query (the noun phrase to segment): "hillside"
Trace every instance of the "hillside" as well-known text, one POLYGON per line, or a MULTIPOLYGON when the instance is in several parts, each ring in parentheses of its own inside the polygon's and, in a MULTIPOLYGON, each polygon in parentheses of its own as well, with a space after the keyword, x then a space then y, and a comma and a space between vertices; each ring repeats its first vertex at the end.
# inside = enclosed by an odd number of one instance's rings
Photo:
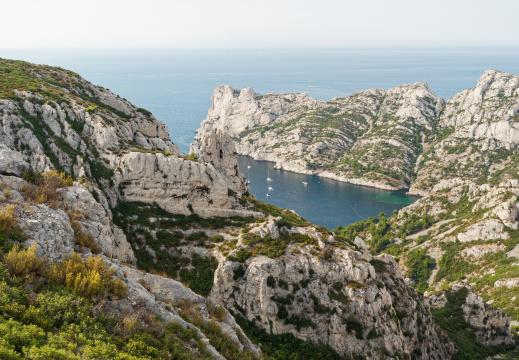
POLYGON ((198 153, 201 139, 212 130, 221 130, 230 134, 236 142, 237 152, 255 159, 274 161, 276 168, 302 173, 313 174, 351 183, 392 190, 407 189, 414 194, 423 195, 442 178, 478 179, 480 184, 518 178, 514 170, 517 164, 516 148, 518 140, 517 113, 519 106, 517 88, 519 77, 493 70, 485 72, 475 87, 462 92, 446 102, 434 94, 425 83, 399 86, 388 90, 372 89, 353 94, 344 98, 336 98, 327 102, 314 100, 303 94, 275 94, 259 95, 249 88, 239 90, 223 85, 214 90, 212 105, 191 146, 192 153, 198 153))
MULTIPOLYGON (((0 356, 8 358, 232 359, 461 359, 474 353, 480 357, 510 351, 515 345, 507 314, 490 305, 473 307, 483 301, 470 289, 463 286, 437 293, 434 302, 407 284, 395 258, 386 254, 372 255, 358 236, 339 235, 310 223, 293 212, 259 202, 253 197, 238 167, 234 142, 224 131, 209 131, 199 142, 198 156, 180 156, 165 126, 148 112, 67 70, 0 59, 0 189, 0 356), (462 329, 453 335, 454 326, 462 329)), ((406 120, 425 132, 431 125, 424 119, 406 120)), ((406 108, 406 89, 390 95, 406 108)), ((385 113, 397 114, 398 110, 380 100, 385 113)), ((399 133, 403 142, 412 140, 399 133)))

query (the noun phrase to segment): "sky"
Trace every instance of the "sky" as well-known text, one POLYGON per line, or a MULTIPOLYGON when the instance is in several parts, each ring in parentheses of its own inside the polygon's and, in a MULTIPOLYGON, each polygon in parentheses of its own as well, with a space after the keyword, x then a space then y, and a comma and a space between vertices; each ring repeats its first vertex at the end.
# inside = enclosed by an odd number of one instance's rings
POLYGON ((433 46, 519 46, 519 1, 513 0, 326 0, 95 0, 82 1, 72 0, 5 0, 1 3, 0 49, 145 49, 307 47, 433 46))

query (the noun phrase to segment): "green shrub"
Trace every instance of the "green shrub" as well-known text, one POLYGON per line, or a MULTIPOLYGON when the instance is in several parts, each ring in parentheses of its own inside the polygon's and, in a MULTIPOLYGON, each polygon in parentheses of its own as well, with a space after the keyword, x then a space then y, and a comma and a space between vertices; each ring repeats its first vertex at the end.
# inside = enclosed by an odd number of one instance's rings
POLYGON ((252 256, 252 252, 250 251, 241 250, 237 251, 235 256, 236 260, 242 263, 252 256))
POLYGON ((346 326, 346 330, 349 332, 355 332, 356 337, 361 340, 363 339, 363 328, 362 323, 360 323, 357 319, 349 317, 351 318, 347 318, 343 319, 343 321, 346 326))
POLYGON ((203 231, 197 231, 199 232, 194 232, 187 236, 185 238, 186 241, 192 241, 205 240, 209 238, 207 234, 203 231))
POLYGON ((225 240, 224 236, 220 234, 216 234, 211 237, 211 241, 215 243, 220 243, 224 241, 225 240))
POLYGON ((45 275, 50 279, 66 287, 81 296, 88 299, 104 297, 108 295, 114 295, 119 298, 125 298, 127 295, 126 287, 119 278, 114 279, 115 274, 115 270, 106 266, 104 260, 100 257, 90 257, 83 260, 78 253, 73 253, 68 259, 51 265, 49 270, 45 275))
POLYGON ((281 334, 269 334, 263 329, 257 326, 253 321, 249 321, 239 314, 234 314, 235 318, 237 322, 251 341, 261 344, 261 350, 268 359, 279 360, 289 359, 294 360, 346 360, 349 358, 341 356, 329 346, 311 343, 297 338, 292 334, 287 333, 281 334))
POLYGON ((241 264, 233 270, 233 279, 236 280, 243 277, 244 276, 246 271, 244 267, 241 264))
POLYGON ((39 272, 43 265, 43 261, 36 255, 37 248, 37 244, 34 244, 26 250, 26 249, 14 247, 10 252, 6 254, 3 260, 8 270, 11 275, 25 279, 30 275, 33 275, 33 273, 39 272))
POLYGON ((208 296, 212 288, 214 279, 214 271, 218 265, 218 262, 212 257, 202 257, 198 254, 194 254, 191 260, 191 264, 193 268, 189 270, 184 268, 179 271, 179 275, 182 282, 188 285, 190 289, 199 294, 204 296, 208 296))

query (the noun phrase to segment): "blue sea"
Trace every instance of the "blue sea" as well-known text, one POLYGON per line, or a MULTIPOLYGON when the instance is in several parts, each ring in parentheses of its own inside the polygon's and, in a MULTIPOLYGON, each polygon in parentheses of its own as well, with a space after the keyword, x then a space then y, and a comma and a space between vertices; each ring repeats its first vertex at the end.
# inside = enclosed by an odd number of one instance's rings
MULTIPOLYGON (((252 87, 258 94, 304 92, 313 97, 322 100, 346 96, 355 92, 371 88, 388 88, 407 83, 426 82, 437 95, 447 99, 467 88, 473 87, 483 72, 489 68, 519 74, 519 48, 356 48, 351 49, 289 49, 224 50, 96 51, 0 51, 0 57, 21 60, 67 68, 79 73, 92 83, 106 87, 140 107, 148 109, 168 126, 172 140, 179 145, 181 152, 187 152, 196 130, 210 108, 212 91, 219 85, 227 84, 237 88, 252 87)), ((272 170, 281 177, 269 199, 265 198, 266 184, 254 181, 265 178, 264 172, 270 163, 255 163, 251 165, 251 186, 261 200, 294 210, 314 223, 331 228, 384 212, 389 213, 406 205, 414 200, 404 194, 360 187, 312 177, 296 174, 272 170), (309 187, 293 194, 296 188, 292 186, 283 191, 282 183, 296 183, 309 180, 309 187)), ((241 158, 240 163, 253 160, 241 158)))

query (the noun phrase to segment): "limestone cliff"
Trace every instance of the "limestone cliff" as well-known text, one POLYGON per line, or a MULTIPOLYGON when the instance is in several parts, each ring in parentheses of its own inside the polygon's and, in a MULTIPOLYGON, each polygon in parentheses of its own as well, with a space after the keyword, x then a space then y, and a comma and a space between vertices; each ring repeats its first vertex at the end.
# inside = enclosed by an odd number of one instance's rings
POLYGON ((475 87, 461 92, 446 102, 434 94, 425 83, 399 86, 388 90, 372 89, 326 102, 314 100, 303 94, 275 94, 259 95, 249 88, 240 91, 224 85, 215 90, 212 100, 212 106, 203 122, 191 147, 191 151, 197 153, 204 135, 217 129, 228 133, 237 143, 236 147, 238 152, 256 159, 274 161, 277 168, 332 178, 341 181, 387 189, 410 189, 411 193, 424 195, 441 179, 449 178, 478 179, 481 184, 516 177, 514 170, 518 163, 516 149, 519 142, 519 131, 517 127, 517 114, 519 107, 517 91, 519 77, 490 69, 483 74, 475 87))
POLYGON ((519 142, 519 126, 517 122, 519 107, 519 76, 509 74, 490 69, 484 73, 475 87, 461 92, 448 101, 440 117, 435 135, 426 146, 417 166, 417 178, 410 191, 422 195, 440 180, 447 178, 461 178, 476 181, 480 184, 493 183, 509 179, 517 179, 517 146, 519 142))
POLYGON ((348 182, 390 189, 407 188, 410 184, 417 156, 422 151, 421 138, 423 134, 431 132, 443 103, 443 99, 437 99, 424 82, 412 85, 404 85, 386 91, 379 89, 368 90, 343 98, 333 99, 329 102, 317 101, 303 94, 268 94, 260 97, 250 89, 237 90, 226 86, 221 86, 215 90, 212 100, 213 104, 191 147, 191 151, 198 153, 203 136, 211 131, 218 130, 226 132, 235 139, 238 152, 256 159, 275 161, 277 168, 304 173, 318 175, 348 182))
POLYGON ((66 171, 74 176, 92 181, 91 192, 94 187, 109 200, 104 205, 106 210, 122 199, 128 199, 166 204, 168 209, 187 214, 193 211, 205 216, 240 214, 228 192, 229 188, 235 192, 244 192, 248 190, 239 171, 232 143, 225 137, 211 137, 207 144, 215 151, 222 150, 218 163, 208 155, 206 160, 212 164, 179 156, 177 146, 170 141, 168 129, 147 110, 138 108, 108 90, 91 84, 74 73, 60 69, 1 59, 0 63, 11 75, 12 88, 3 89, 0 98, 0 117, 2 121, 0 132, 0 161, 4 174, 20 176, 28 170, 39 172, 54 169, 66 171))

